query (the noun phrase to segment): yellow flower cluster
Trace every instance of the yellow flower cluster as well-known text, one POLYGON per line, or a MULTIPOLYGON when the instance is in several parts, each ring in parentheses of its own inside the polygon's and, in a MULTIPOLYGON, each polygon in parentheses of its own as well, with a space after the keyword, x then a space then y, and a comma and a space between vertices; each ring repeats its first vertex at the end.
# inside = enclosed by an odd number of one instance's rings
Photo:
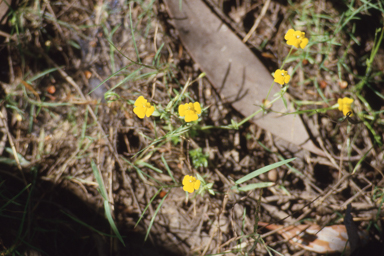
POLYGON ((346 117, 349 112, 350 112, 349 116, 353 116, 352 107, 351 109, 351 104, 352 104, 354 100, 347 97, 341 98, 343 99, 339 98, 338 101, 338 109, 343 112, 343 113, 346 117))
MULTIPOLYGON (((187 103, 183 105, 180 105, 178 110, 180 117, 185 117, 185 122, 190 122, 198 120, 198 115, 201 114, 201 107, 199 102, 194 102, 196 103, 187 103)), ((154 106, 150 106, 152 105, 142 96, 141 96, 135 101, 134 106, 135 106, 133 110, 136 115, 140 118, 143 119, 145 116, 150 117, 153 113, 155 110, 154 106)))
MULTIPOLYGON (((293 46, 297 48, 302 47, 300 48, 304 49, 308 43, 308 39, 306 38, 305 37, 305 32, 298 31, 292 30, 294 29, 289 29, 284 38, 287 40, 287 44, 293 46)), ((277 69, 274 74, 274 82, 275 82, 281 85, 287 84, 290 80, 290 76, 286 70, 282 69, 277 69)))
POLYGON ((188 192, 193 194, 194 190, 198 190, 200 186, 201 182, 194 177, 192 176, 186 175, 183 180, 182 182, 183 186, 183 190, 188 192))
MULTIPOLYGON (((198 115, 201 114, 201 107, 199 102, 195 102, 193 103, 187 103, 183 105, 179 105, 179 109, 178 110, 180 117, 185 117, 185 122, 190 122, 198 120, 198 115)), ((149 117, 155 112, 155 107, 150 104, 143 96, 139 96, 134 103, 134 107, 133 111, 139 118, 143 119, 145 116, 149 117)), ((200 188, 201 181, 192 176, 186 175, 182 182, 183 186, 183 190, 192 193, 200 188)))

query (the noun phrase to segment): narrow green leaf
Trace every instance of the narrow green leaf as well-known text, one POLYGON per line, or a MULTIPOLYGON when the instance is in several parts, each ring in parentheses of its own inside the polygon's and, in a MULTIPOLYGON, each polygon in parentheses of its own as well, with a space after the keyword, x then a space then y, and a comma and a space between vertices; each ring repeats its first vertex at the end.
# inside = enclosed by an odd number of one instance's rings
POLYGON ((99 186, 99 191, 101 194, 104 200, 108 201, 108 198, 106 190, 100 173, 95 163, 92 158, 91 163, 91 165, 94 175, 99 186))
POLYGON ((240 191, 244 192, 252 190, 259 188, 263 188, 268 187, 275 185, 275 183, 273 182, 261 182, 259 183, 255 183, 247 185, 243 187, 238 187, 237 189, 240 191))
POLYGON ((157 215, 157 214, 159 211, 164 201, 168 195, 170 193, 167 193, 162 199, 157 208, 151 220, 148 228, 147 231, 144 241, 146 241, 148 237, 150 230, 157 215))
POLYGON ((136 223, 134 228, 136 228, 136 227, 139 223, 143 217, 150 205, 157 196, 162 190, 163 188, 161 187, 150 200, 149 202, 144 209, 139 219, 136 223))
POLYGON ((122 244, 125 246, 125 244, 115 224, 111 214, 111 209, 108 201, 106 200, 104 200, 104 204, 105 212, 106 216, 113 231, 116 235, 122 244))
POLYGON ((251 179, 260 175, 261 174, 276 168, 280 166, 290 162, 296 159, 297 158, 293 158, 285 160, 269 165, 254 171, 236 181, 235 183, 238 184, 240 184, 251 179))
POLYGON ((161 157, 163 163, 169 175, 175 183, 177 183, 172 173, 172 172, 169 167, 164 157, 164 152, 161 157))

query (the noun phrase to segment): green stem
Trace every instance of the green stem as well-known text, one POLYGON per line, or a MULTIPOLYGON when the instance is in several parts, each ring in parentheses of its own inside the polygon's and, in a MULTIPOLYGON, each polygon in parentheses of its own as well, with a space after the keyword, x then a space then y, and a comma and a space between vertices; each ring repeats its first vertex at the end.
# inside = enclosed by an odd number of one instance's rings
MULTIPOLYGON (((235 127, 231 124, 232 125, 222 126, 211 126, 213 125, 201 127, 200 130, 217 129, 234 129, 235 127)), ((238 127, 242 125, 251 119, 262 111, 264 110, 264 108, 260 108, 260 109, 256 111, 247 117, 242 120, 242 121, 237 124, 237 128, 238 127)), ((279 99, 282 97, 280 96, 274 99, 270 102, 271 105, 279 99)))
MULTIPOLYGON (((280 70, 283 69, 285 63, 287 59, 290 55, 294 47, 295 46, 292 46, 288 54, 285 58, 280 68, 280 70)), ((273 82, 269 89, 269 90, 265 99, 264 104, 266 104, 269 96, 274 85, 274 82, 273 82)))
POLYGON ((280 68, 281 69, 284 67, 285 63, 287 60, 287 59, 290 55, 294 47, 295 46, 292 46, 288 54, 284 60, 280 68))

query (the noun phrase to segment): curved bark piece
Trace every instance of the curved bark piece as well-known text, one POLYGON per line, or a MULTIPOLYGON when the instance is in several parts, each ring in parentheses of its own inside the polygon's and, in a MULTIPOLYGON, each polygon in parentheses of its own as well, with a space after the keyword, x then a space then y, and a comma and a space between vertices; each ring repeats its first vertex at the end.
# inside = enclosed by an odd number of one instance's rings
MULTIPOLYGON (((233 107, 243 115, 248 116, 258 110, 263 100, 266 96, 273 81, 272 76, 256 56, 242 42, 201 0, 183 0, 180 11, 179 0, 165 0, 170 15, 185 47, 194 60, 206 74, 208 78, 224 100, 231 102, 233 107)), ((299 115, 283 115, 272 112, 264 115, 259 113, 252 121, 262 128, 287 141, 300 146, 316 154, 323 155, 325 154, 312 143, 299 115)), ((286 111, 283 102, 279 100, 273 104, 272 109, 280 113, 286 111)), ((278 85, 274 85, 269 100, 279 89, 278 85)))

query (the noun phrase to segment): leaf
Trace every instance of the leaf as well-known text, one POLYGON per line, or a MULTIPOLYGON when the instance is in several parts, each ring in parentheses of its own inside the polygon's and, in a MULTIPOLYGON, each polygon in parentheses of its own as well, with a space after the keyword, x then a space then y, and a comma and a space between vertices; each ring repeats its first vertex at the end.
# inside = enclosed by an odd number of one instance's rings
POLYGON ((261 182, 259 183, 255 183, 247 185, 243 187, 238 187, 237 190, 245 192, 248 191, 253 190, 258 188, 262 188, 269 187, 275 185, 275 183, 273 182, 261 182))
POLYGON ((236 181, 235 184, 240 184, 251 179, 260 175, 261 174, 276 168, 280 166, 290 162, 296 159, 297 158, 293 158, 285 160, 266 166, 252 172, 236 181))

